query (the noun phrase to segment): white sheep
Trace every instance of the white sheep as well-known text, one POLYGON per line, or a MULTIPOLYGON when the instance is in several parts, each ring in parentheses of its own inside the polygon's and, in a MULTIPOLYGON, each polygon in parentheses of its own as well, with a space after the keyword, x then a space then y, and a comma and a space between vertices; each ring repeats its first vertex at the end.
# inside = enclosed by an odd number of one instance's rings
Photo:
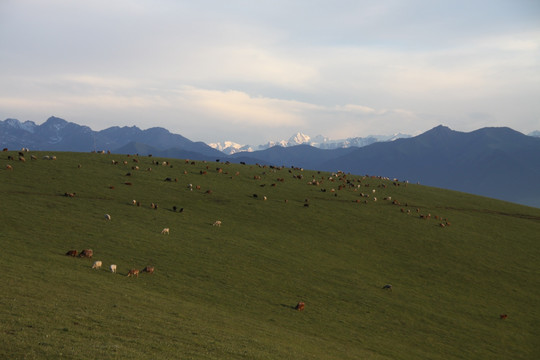
POLYGON ((92 269, 100 269, 102 265, 102 261, 95 261, 92 267, 92 269))
POLYGON ((169 235, 170 231, 169 228, 164 228, 161 232, 161 234, 165 234, 169 235))
POLYGON ((104 217, 106 220, 111 220, 111 216, 109 214, 105 214, 104 217))
POLYGON ((110 267, 110 269, 112 273, 116 273, 117 265, 115 264, 111 264, 110 267))
POLYGON ((222 222, 219 220, 215 221, 215 223, 214 221, 213 226, 217 226, 220 227, 222 222))

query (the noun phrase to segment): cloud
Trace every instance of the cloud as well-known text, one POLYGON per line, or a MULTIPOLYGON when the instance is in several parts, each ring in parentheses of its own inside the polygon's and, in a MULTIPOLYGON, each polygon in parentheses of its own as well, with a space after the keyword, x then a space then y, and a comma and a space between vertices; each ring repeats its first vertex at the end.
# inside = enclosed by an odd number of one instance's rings
POLYGON ((114 125, 163 126, 189 137, 219 141, 226 137, 244 143, 285 137, 296 131, 329 136, 362 136, 375 133, 398 132, 414 133, 442 123, 461 131, 491 124, 504 124, 525 132, 537 129, 540 106, 536 98, 540 90, 540 30, 537 22, 540 7, 530 0, 498 1, 488 7, 476 2, 464 1, 432 4, 416 0, 405 3, 394 0, 380 2, 343 0, 339 6, 324 2, 269 2, 253 4, 243 1, 220 2, 208 0, 197 2, 160 0, 153 2, 120 0, 113 2, 102 0, 75 4, 66 0, 41 1, 9 0, 0 3, 0 41, 3 50, 0 59, 0 109, 5 116, 39 120, 52 114, 96 128, 114 125), (469 116, 481 113, 487 116, 469 116))

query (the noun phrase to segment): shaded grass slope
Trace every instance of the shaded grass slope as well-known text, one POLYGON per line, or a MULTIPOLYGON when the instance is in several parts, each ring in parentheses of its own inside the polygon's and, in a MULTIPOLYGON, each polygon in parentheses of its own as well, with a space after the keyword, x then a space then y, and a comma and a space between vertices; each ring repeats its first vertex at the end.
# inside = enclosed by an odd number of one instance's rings
POLYGON ((94 153, 27 153, 25 162, 17 161, 17 152, 5 152, 0 155, 0 258, 3 270, 0 283, 0 358, 73 359, 169 358, 190 359, 533 359, 539 356, 537 348, 540 314, 540 210, 481 197, 376 177, 272 167, 94 153), (93 248, 93 260, 66 256, 67 250, 93 248), (127 278, 128 270, 151 265, 156 273, 127 278), (94 260, 101 260, 104 266, 99 271, 91 268, 94 260), (293 310, 298 301, 306 302, 304 312, 293 310), (113 263, 119 267, 115 275, 107 269, 113 263), (56 155, 57 160, 43 160, 44 155, 56 155), (161 234, 162 228, 170 228, 170 235, 161 234), (211 225, 217 220, 223 221, 220 227, 211 225), (386 284, 392 284, 392 290, 381 289, 386 284))

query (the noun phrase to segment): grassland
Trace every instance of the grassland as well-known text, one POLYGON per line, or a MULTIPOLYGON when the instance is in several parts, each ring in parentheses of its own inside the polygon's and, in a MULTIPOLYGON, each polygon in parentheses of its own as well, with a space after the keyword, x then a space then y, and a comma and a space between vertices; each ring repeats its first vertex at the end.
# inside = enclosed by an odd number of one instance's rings
POLYGON ((540 305, 540 210, 466 194, 377 178, 294 169, 109 154, 32 152, 26 155, 26 162, 7 160, 17 152, 0 153, 0 359, 462 359, 539 359, 540 305), (69 250, 94 249, 94 260, 64 256, 69 250), (157 271, 134 278, 125 276, 130 268, 141 268, 153 264, 157 271), (92 270, 93 260, 103 261, 103 269, 92 270), (307 305, 303 312, 293 310, 299 300, 307 305), (107 270, 111 263, 119 265, 117 275, 107 270), (44 155, 56 155, 58 160, 42 160, 44 155), (170 228, 170 236, 159 233, 164 227, 170 228), (384 284, 393 284, 392 292, 381 288, 384 284), (430 219, 421 219, 419 214, 432 214, 430 219), (451 225, 443 228, 438 224, 448 221, 451 225), (211 225, 221 219, 222 227, 211 225), (315 178, 319 185, 308 185, 315 178), (141 206, 131 205, 134 198, 141 206))

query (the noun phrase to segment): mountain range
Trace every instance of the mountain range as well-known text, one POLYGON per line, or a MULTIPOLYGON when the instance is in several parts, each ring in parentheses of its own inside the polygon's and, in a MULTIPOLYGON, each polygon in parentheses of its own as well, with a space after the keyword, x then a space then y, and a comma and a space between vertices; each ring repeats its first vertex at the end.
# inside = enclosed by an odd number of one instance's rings
POLYGON ((399 133, 391 135, 371 135, 367 137, 354 137, 345 139, 335 140, 319 135, 313 138, 305 134, 299 132, 286 140, 276 141, 272 141, 265 144, 255 146, 249 145, 243 145, 230 141, 226 141, 222 143, 210 143, 208 145, 229 155, 239 152, 245 151, 250 152, 254 151, 265 150, 275 146, 288 147, 300 145, 308 145, 322 149, 332 149, 354 147, 361 147, 369 145, 376 142, 391 141, 401 138, 408 138, 412 136, 399 133))
POLYGON ((136 127, 113 127, 99 131, 93 131, 88 127, 72 123, 53 116, 40 126, 31 121, 21 122, 15 119, 0 120, 0 146, 12 149, 28 148, 35 150, 84 152, 99 150, 109 150, 114 153, 152 155, 173 158, 242 162, 331 171, 341 171, 361 175, 373 175, 386 177, 485 196, 540 208, 540 133, 536 132, 526 135, 506 127, 488 127, 466 133, 452 130, 441 125, 414 137, 399 134, 395 139, 382 137, 354 138, 333 142, 320 136, 312 139, 300 133, 285 142, 275 146, 268 144, 261 149, 223 153, 215 143, 213 147, 201 142, 196 142, 158 127, 142 130, 136 127), (370 139, 362 147, 360 139, 370 139))

